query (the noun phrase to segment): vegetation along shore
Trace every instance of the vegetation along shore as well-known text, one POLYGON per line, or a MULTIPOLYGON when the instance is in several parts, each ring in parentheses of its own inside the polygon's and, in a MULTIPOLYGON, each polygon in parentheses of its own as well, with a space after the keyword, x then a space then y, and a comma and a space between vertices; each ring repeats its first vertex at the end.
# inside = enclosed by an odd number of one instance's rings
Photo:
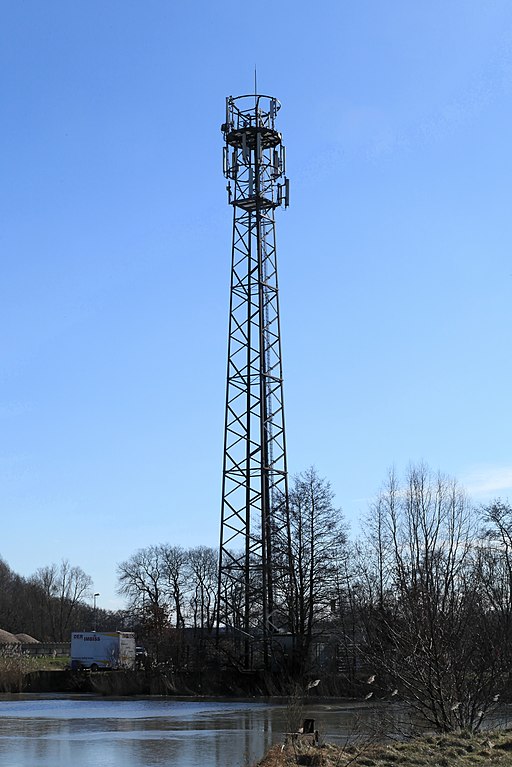
POLYGON ((309 765, 319 767, 389 767, 400 765, 406 767, 483 767, 487 765, 498 765, 502 767, 512 767, 512 731, 504 730, 472 735, 466 732, 415 738, 402 742, 374 743, 370 741, 356 745, 347 745, 343 746, 326 744, 315 747, 305 743, 299 743, 273 746, 256 767, 292 767, 292 765, 309 765))

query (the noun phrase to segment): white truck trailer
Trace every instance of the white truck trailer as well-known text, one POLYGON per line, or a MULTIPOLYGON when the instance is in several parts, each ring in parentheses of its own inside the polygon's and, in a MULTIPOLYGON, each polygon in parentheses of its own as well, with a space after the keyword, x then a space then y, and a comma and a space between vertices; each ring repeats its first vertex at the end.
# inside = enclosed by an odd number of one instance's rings
POLYGON ((71 666, 72 670, 88 669, 95 671, 102 669, 135 669, 135 636, 133 632, 99 632, 91 631, 89 632, 73 632, 71 636, 71 666))

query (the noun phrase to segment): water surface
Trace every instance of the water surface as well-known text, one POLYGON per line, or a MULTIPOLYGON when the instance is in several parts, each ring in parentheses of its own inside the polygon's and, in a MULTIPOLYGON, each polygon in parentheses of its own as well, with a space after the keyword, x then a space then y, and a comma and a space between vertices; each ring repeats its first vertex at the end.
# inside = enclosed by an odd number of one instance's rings
POLYGON ((301 710, 292 708, 289 704, 272 701, 254 701, 169 699, 164 697, 115 699, 83 695, 0 695, 0 766, 6 767, 141 767, 249 767, 257 762, 272 744, 283 742, 284 733, 292 728, 291 721, 303 716, 313 717, 322 734, 330 740, 343 740, 377 724, 383 713, 379 707, 343 702, 327 704, 309 704, 301 710))

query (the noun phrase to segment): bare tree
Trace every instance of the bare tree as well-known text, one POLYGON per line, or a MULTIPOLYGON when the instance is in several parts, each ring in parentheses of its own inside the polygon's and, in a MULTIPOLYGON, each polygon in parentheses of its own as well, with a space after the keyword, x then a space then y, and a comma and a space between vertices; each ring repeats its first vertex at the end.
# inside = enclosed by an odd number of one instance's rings
POLYGON ((488 543, 492 555, 489 559, 489 564, 495 571, 492 578, 485 579, 490 590, 489 596, 494 607, 499 607, 502 611, 505 607, 508 611, 512 610, 512 507, 498 499, 482 509, 482 516, 485 527, 484 536, 488 543), (497 586, 499 592, 495 591, 497 586))
POLYGON ((127 560, 119 564, 117 568, 118 576, 118 592, 128 598, 130 610, 139 617, 141 623, 149 633, 160 636, 168 623, 167 584, 165 563, 160 546, 150 546, 139 550, 127 560))
POLYGON ((214 549, 202 546, 190 549, 189 554, 189 563, 191 579, 193 590, 190 600, 194 628, 203 630, 205 629, 210 633, 213 629, 216 615, 218 582, 218 553, 214 549))
POLYGON ((172 546, 168 544, 164 544, 159 547, 159 552, 163 566, 164 584, 165 589, 169 606, 170 613, 174 615, 174 622, 177 629, 184 627, 185 623, 184 611, 185 609, 185 595, 188 588, 189 574, 189 553, 180 546, 172 546))
POLYGON ((54 564, 38 569, 31 580, 41 590, 49 623, 51 638, 55 641, 65 641, 73 628, 73 620, 83 599, 89 595, 92 585, 92 579, 79 566, 71 566, 68 560, 64 560, 58 565, 54 564))
POLYGON ((495 627, 497 634, 495 657, 499 657, 505 667, 512 663, 512 506, 497 499, 481 510, 484 525, 483 540, 480 551, 480 576, 485 591, 487 624, 495 627))
POLYGON ((481 548, 478 541, 474 512, 465 494, 456 482, 439 474, 435 475, 422 465, 409 469, 405 482, 401 487, 392 473, 376 507, 382 515, 389 552, 382 559, 377 545, 374 562, 379 587, 374 594, 368 591, 361 612, 366 634, 366 654, 381 679, 398 688, 430 726, 445 732, 460 727, 477 730, 493 700, 500 675, 494 651, 496 633, 486 628, 481 572, 481 548))
POLYGON ((346 547, 346 526, 341 511, 333 505, 333 493, 328 481, 320 477, 313 467, 295 477, 289 496, 288 509, 283 505, 278 512, 278 535, 274 549, 279 575, 277 580, 276 603, 280 608, 273 617, 274 622, 286 626, 292 634, 294 642, 294 659, 299 673, 303 672, 307 666, 313 638, 321 634, 332 611, 332 602, 336 595, 337 570, 341 553, 346 547))

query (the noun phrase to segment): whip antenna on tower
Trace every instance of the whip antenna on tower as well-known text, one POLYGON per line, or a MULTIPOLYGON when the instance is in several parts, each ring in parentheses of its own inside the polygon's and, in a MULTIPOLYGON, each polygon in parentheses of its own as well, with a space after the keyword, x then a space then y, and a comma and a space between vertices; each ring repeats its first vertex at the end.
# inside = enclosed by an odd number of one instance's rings
POLYGON ((288 207, 289 183, 285 173, 285 153, 281 135, 275 127, 280 104, 275 98, 257 94, 255 69, 255 94, 226 98, 226 117, 221 129, 224 135, 224 174, 227 180, 228 203, 233 207, 233 229, 222 496, 217 623, 242 648, 245 668, 252 667, 255 649, 260 648, 262 661, 268 669, 271 655, 276 586, 273 558, 274 541, 280 531, 278 519, 288 507, 288 490, 276 248, 274 212, 278 206, 288 207))

